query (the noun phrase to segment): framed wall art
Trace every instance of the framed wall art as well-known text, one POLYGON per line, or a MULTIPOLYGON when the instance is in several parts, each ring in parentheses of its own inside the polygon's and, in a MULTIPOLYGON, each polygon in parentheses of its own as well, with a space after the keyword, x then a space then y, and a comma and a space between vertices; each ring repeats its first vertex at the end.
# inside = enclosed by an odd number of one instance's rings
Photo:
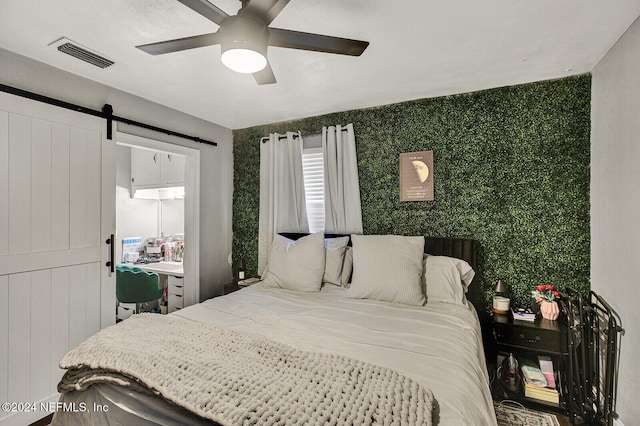
POLYGON ((434 151, 422 151, 418 152, 401 153, 399 161, 400 169, 400 201, 430 201, 434 200, 433 152, 434 151))

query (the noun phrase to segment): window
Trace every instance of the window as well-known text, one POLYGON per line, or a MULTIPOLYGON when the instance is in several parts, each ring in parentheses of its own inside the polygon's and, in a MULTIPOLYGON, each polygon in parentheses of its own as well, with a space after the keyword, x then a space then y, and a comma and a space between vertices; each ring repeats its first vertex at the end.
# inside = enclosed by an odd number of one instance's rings
MULTIPOLYGON (((325 218, 324 201, 324 186, 323 151, 322 146, 317 147, 316 136, 309 137, 309 144, 306 137, 304 142, 305 146, 302 155, 302 162, 305 193, 307 213, 309 225, 309 232, 313 233, 324 231, 325 218)), ((317 138, 321 143, 321 136, 318 134, 317 138)))

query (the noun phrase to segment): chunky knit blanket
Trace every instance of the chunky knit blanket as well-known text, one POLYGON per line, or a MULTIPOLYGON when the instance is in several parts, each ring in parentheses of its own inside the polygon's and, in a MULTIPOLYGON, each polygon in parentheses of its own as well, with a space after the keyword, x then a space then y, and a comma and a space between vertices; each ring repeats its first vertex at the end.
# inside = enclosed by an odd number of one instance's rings
POLYGON ((224 425, 263 424, 363 424, 432 425, 433 396, 431 391, 392 370, 341 356, 302 351, 255 335, 223 329, 210 324, 195 322, 175 316, 140 314, 101 331, 74 349, 63 358, 59 366, 68 370, 58 386, 60 393, 82 390, 94 383, 110 383, 138 390, 145 389, 202 417, 224 425))

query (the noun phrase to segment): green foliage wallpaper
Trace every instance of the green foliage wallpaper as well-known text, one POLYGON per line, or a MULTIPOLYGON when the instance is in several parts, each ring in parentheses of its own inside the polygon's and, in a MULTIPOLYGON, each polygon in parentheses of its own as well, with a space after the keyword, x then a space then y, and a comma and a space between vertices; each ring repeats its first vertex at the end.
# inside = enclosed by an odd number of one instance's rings
POLYGON ((530 292, 539 283, 551 283, 561 290, 571 286, 585 293, 589 291, 590 255, 589 188, 591 75, 501 88, 459 95, 412 101, 366 109, 341 112, 294 121, 234 130, 234 166, 233 247, 234 259, 244 259, 249 277, 256 274, 259 203, 259 176, 254 171, 258 168, 260 138, 273 132, 300 131, 304 134, 318 133, 326 125, 353 123, 356 135, 364 230, 365 234, 393 234, 475 238, 480 244, 479 284, 489 304, 496 279, 502 279, 509 285, 512 296, 519 305, 530 304, 530 292), (399 153, 433 149, 435 201, 399 202, 399 153))

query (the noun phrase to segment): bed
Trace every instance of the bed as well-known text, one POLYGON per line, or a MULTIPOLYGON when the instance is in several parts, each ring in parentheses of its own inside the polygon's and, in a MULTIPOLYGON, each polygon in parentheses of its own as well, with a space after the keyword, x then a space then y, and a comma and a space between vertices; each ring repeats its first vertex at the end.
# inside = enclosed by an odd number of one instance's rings
POLYGON ((264 418, 272 419, 274 424, 381 424, 496 425, 484 357, 481 333, 476 311, 466 297, 473 283, 476 252, 473 240, 417 237, 411 241, 393 236, 307 236, 282 234, 280 255, 271 248, 269 264, 263 281, 225 296, 214 298, 167 316, 139 315, 104 330, 101 343, 72 351, 60 364, 69 369, 60 385, 62 406, 74 408, 56 412, 52 424, 265 424, 264 418), (296 265, 309 269, 311 251, 296 259, 290 254, 312 239, 323 239, 322 285, 316 289, 291 287, 291 274, 298 283, 307 278, 296 265), (219 372, 227 386, 222 393, 213 392, 215 399, 189 389, 177 391, 192 376, 202 376, 209 370, 219 372), (387 287, 373 287, 369 282, 404 274, 420 274, 419 294, 408 288, 386 295, 387 287), (457 283, 452 289, 429 289, 429 284, 451 272, 457 283), (394 256, 400 259, 413 256, 413 265, 403 263, 398 271, 381 270, 381 265, 394 256), (141 329, 152 324, 165 330, 166 335, 141 341, 141 329), (154 370, 150 378, 138 378, 136 367, 119 368, 124 360, 135 358, 141 371, 154 370), (205 360, 206 370, 191 371, 190 350, 205 360), (246 414, 245 393, 258 398, 262 405, 249 401, 251 415, 246 414), (217 333, 210 344, 202 329, 217 333), (420 247, 420 271, 416 271, 418 259, 413 247, 420 247), (273 351, 279 352, 274 362, 265 358, 273 351), (373 382, 354 380, 355 376, 371 377, 373 382), (229 340, 240 346, 229 350, 229 340), (219 341, 221 335, 229 335, 225 342, 219 341), (104 369, 105 359, 113 364, 104 369), (345 278, 348 268, 352 280, 345 278), (334 248, 343 255, 335 257, 334 248), (275 393, 282 396, 274 402, 275 393), (79 370, 81 378, 73 377, 79 370))

